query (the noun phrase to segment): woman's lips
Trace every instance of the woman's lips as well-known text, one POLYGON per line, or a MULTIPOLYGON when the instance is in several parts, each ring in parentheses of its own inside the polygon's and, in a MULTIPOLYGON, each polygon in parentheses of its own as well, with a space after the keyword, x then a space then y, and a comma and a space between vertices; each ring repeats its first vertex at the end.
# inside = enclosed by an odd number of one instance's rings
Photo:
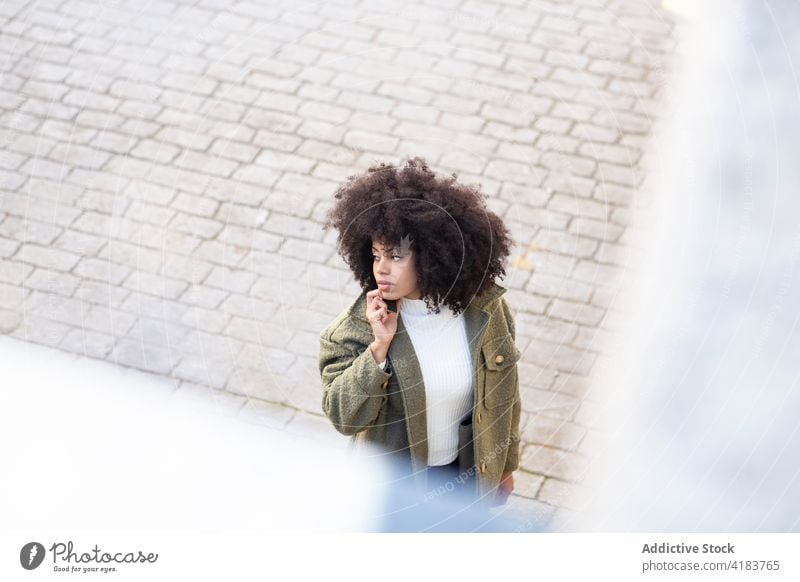
POLYGON ((379 288, 382 290, 388 290, 391 288, 392 284, 386 283, 378 283, 379 288))

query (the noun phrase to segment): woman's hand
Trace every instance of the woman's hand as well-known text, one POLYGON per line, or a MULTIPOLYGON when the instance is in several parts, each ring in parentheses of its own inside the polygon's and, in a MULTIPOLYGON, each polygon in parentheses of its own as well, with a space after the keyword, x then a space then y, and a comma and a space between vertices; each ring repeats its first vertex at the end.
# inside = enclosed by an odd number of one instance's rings
POLYGON ((375 340, 372 347, 376 361, 383 361, 397 329, 397 320, 399 313, 388 312, 388 307, 382 297, 379 289, 367 292, 366 299, 367 299, 366 316, 371 326, 375 340))
POLYGON ((513 476, 513 472, 504 472, 501 477, 501 478, 494 501, 491 506, 500 506, 505 504, 508 498, 513 491, 514 487, 513 476))

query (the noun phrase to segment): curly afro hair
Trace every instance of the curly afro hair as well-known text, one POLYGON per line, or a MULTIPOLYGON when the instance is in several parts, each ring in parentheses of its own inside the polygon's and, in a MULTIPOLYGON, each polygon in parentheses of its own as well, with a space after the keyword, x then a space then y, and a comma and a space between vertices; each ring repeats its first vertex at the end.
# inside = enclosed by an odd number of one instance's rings
POLYGON ((338 251, 365 292, 378 287, 373 272, 372 239, 396 249, 411 240, 418 287, 428 309, 438 313, 442 304, 449 306, 456 315, 465 310, 472 298, 490 288, 498 275, 501 279, 506 275, 504 263, 512 244, 511 236, 502 219, 486 207, 485 196, 478 187, 456 183, 457 176, 437 177, 423 158, 414 157, 400 167, 385 163, 373 164, 363 175, 351 176, 335 193, 336 202, 327 215, 323 230, 333 227, 338 230, 338 251))

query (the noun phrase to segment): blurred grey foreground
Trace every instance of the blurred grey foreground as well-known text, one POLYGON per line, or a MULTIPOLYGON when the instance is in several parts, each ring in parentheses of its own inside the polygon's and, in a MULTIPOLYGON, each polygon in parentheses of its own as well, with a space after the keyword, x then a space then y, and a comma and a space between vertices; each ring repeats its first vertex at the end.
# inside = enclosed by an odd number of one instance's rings
POLYGON ((609 399, 610 442, 579 529, 641 531, 800 532, 800 290, 798 262, 800 252, 800 3, 791 0, 756 2, 697 3, 708 6, 684 44, 686 57, 675 87, 676 100, 661 135, 656 137, 651 188, 656 195, 652 216, 642 222, 642 275, 620 303, 630 311, 623 347, 598 386, 609 399))
POLYGON ((143 529, 361 531, 534 531, 531 521, 519 523, 499 515, 476 515, 448 499, 429 504, 415 499, 394 481, 392 468, 381 455, 367 459, 349 454, 339 438, 326 445, 317 440, 247 421, 203 394, 193 397, 186 390, 174 390, 171 381, 6 337, 0 337, 0 451, 4 477, 0 482, 0 528, 8 531, 38 529, 71 531, 143 529))

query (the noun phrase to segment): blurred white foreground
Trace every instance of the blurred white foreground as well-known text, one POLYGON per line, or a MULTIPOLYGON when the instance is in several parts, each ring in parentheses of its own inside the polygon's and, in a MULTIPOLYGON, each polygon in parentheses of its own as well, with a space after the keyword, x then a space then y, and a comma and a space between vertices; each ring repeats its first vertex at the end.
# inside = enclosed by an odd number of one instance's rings
POLYGON ((800 532, 800 157, 800 36, 800 3, 791 0, 693 3, 698 18, 683 46, 685 57, 676 82, 676 97, 655 140, 654 167, 649 170, 656 201, 649 220, 643 220, 641 277, 620 302, 630 315, 620 350, 597 386, 607 400, 610 441, 606 457, 595 464, 592 492, 578 529, 603 531, 800 532))
POLYGON ((340 440, 330 446, 244 421, 208 404, 207 398, 189 399, 169 382, 125 368, 0 336, 0 436, 3 477, 0 483, 0 529, 11 530, 43 528, 48 530, 199 529, 205 530, 228 529, 348 531, 367 531, 376 526, 372 516, 387 472, 380 460, 349 459, 340 440))
POLYGON ((0 377, 4 378, 0 399, 0 438, 4 476, 0 483, 0 530, 162 530, 361 531, 468 531, 537 531, 540 523, 529 516, 511 516, 512 506, 482 515, 452 495, 423 503, 378 450, 362 455, 349 455, 346 440, 332 432, 329 444, 317 437, 251 424, 208 396, 175 389, 170 380, 5 337, 0 337, 0 377))

